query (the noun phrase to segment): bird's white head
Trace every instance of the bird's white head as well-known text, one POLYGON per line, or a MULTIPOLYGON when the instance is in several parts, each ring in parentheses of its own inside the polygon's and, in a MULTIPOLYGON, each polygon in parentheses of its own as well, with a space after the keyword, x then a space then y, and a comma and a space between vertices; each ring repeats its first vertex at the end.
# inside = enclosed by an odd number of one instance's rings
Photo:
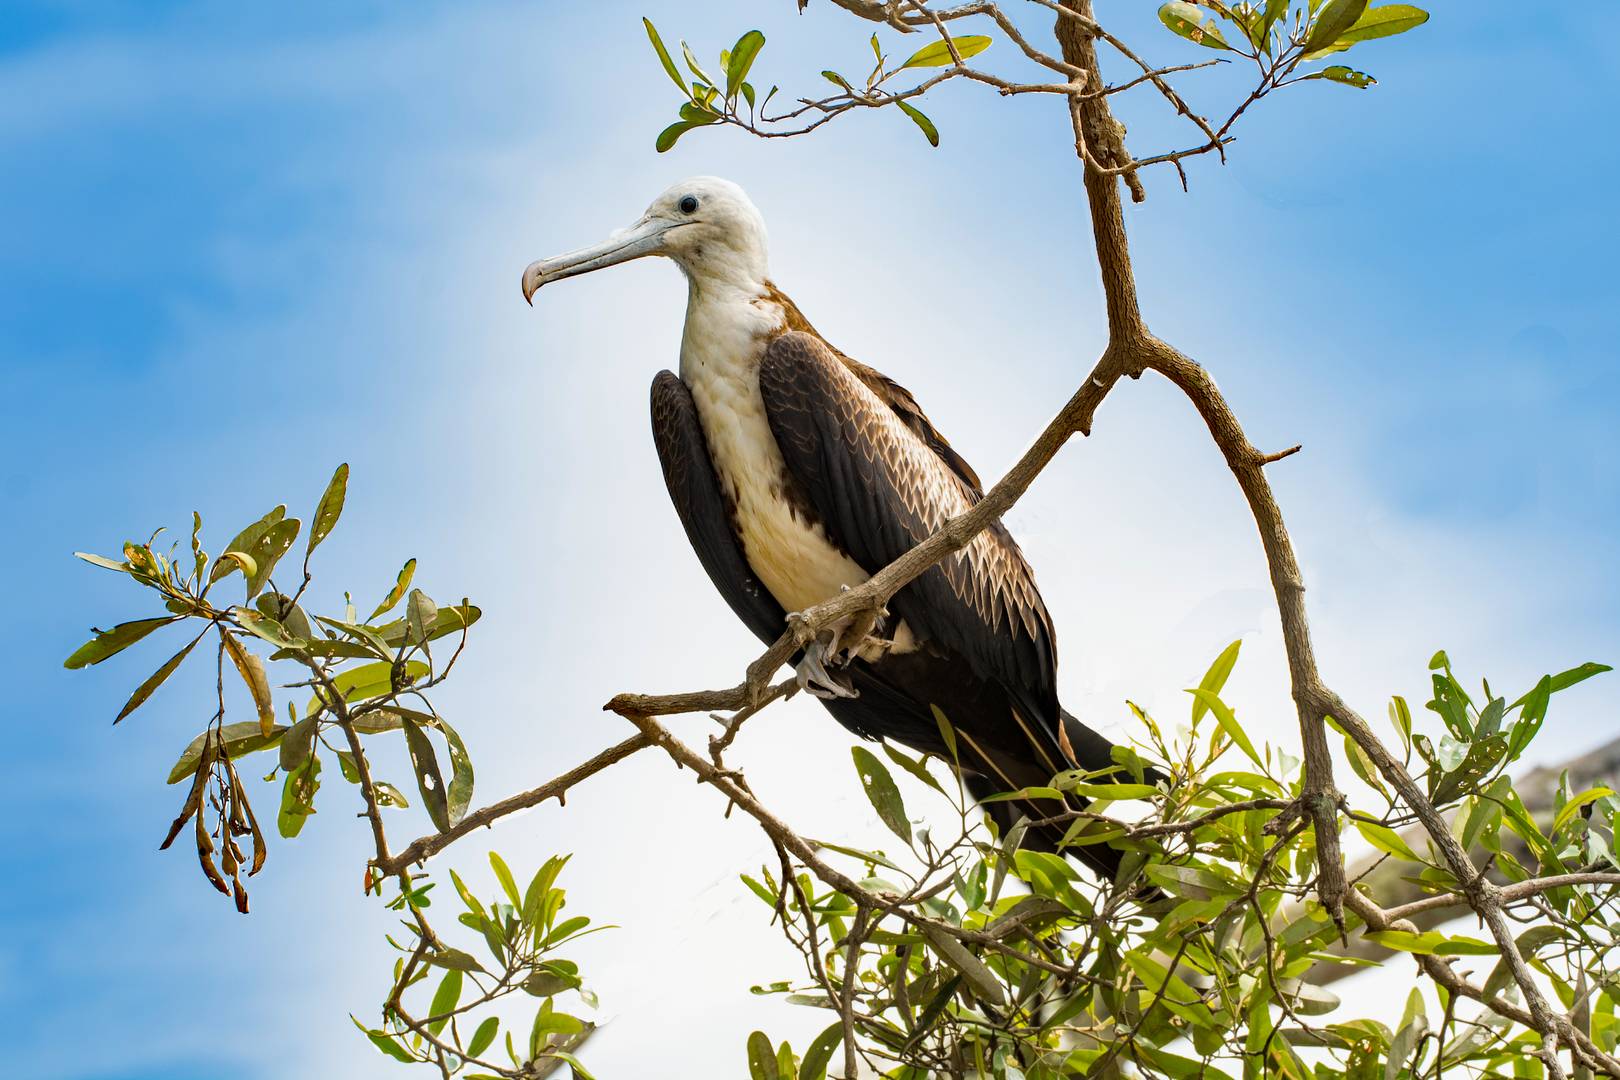
POLYGON ((522 286, 526 301, 544 284, 641 257, 657 255, 673 259, 687 275, 695 289, 724 288, 759 291, 768 275, 767 242, 764 220, 744 191, 736 183, 716 177, 694 177, 672 186, 657 197, 637 221, 613 234, 603 243, 532 263, 524 272, 522 286))

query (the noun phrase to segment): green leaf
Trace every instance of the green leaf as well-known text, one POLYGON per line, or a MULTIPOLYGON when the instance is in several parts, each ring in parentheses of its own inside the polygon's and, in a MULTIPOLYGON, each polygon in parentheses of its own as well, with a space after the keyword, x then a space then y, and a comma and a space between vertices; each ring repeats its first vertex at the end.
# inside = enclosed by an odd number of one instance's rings
POLYGON ((404 597, 412 579, 416 565, 416 558, 411 558, 404 565, 397 576, 396 583, 384 599, 368 618, 368 623, 390 610, 404 597))
MULTIPOLYGON (((1233 669, 1237 660, 1241 644, 1241 638, 1228 645, 1211 665, 1200 683, 1200 689, 1218 697, 1233 669)), ((1192 723, 1196 724, 1209 708, 1206 700, 1195 695, 1192 705, 1191 718, 1192 723)))
POLYGON ((1094 783, 1078 782, 1071 784, 1065 784, 1063 788, 1086 799, 1109 800, 1150 799, 1159 792, 1154 785, 1129 783, 1112 783, 1108 782, 1094 783))
POLYGON ((427 957, 429 963, 446 970, 469 971, 477 971, 481 972, 485 970, 478 960, 470 954, 461 950, 446 947, 437 949, 427 957))
POLYGON ((569 1065, 574 1075, 575 1080, 595 1080, 593 1074, 588 1071, 575 1055, 567 1051, 553 1048, 546 1052, 546 1056, 565 1062, 569 1065))
POLYGON ((1467 936, 1454 935, 1449 937, 1435 948, 1435 954, 1443 956, 1491 956, 1500 955, 1496 944, 1467 936))
POLYGON ((560 872, 570 859, 572 855, 562 855, 549 858, 535 873, 525 891, 521 907, 523 922, 529 925, 539 925, 547 899, 560 872))
POLYGON ((379 807, 408 808, 410 804, 404 795, 393 785, 384 781, 373 781, 379 807))
MULTIPOLYGON (((403 726, 410 758, 424 804, 435 827, 442 832, 448 831, 452 826, 448 816, 445 786, 434 748, 419 724, 405 717, 403 726)), ((521 903, 513 888, 514 903, 521 903)))
POLYGON ((751 1080, 780 1080, 775 1052, 769 1039, 763 1032, 756 1030, 749 1035, 746 1044, 749 1072, 751 1080))
POLYGON ((225 554, 217 559, 209 576, 210 585, 238 569, 250 575, 256 570, 256 566, 247 565, 242 558, 232 558, 232 556, 244 556, 250 564, 252 558, 246 556, 266 530, 284 518, 286 509, 284 505, 278 505, 258 520, 247 526, 225 545, 225 554))
POLYGON ((917 779, 940 793, 945 794, 944 790, 927 769, 925 759, 913 759, 885 741, 882 745, 885 753, 891 760, 917 779))
POLYGON ((1264 763, 1256 751, 1251 741, 1231 710, 1218 696, 1207 691, 1200 687, 1187 691, 1206 704, 1223 730, 1255 764, 1263 769, 1264 763))
POLYGON ((409 1063, 414 1063, 417 1059, 400 1046, 395 1040, 384 1032, 367 1028, 351 1014, 351 1019, 354 1023, 380 1051, 400 1062, 409 1063))
POLYGON ((655 150, 659 153, 664 153, 671 149, 682 135, 695 128, 708 125, 717 122, 717 118, 701 121, 683 120, 673 124, 661 131, 655 141, 655 150))
POLYGON ((178 617, 169 616, 121 623, 106 631, 97 631, 96 636, 71 654, 64 662, 64 667, 75 670, 97 664, 134 644, 161 626, 178 621, 178 617))
POLYGON ((730 51, 726 68, 726 95, 728 99, 735 97, 765 42, 765 36, 758 30, 750 30, 741 36, 730 51))
POLYGON ((1316 72, 1303 76, 1301 80, 1320 79, 1354 87, 1360 89, 1366 89, 1378 82, 1375 78, 1363 72, 1355 70, 1343 65, 1333 65, 1316 72))
POLYGON ((901 796, 887 768, 871 753, 862 746, 852 747, 852 755, 864 789, 878 815, 887 827, 909 844, 912 838, 911 826, 906 814, 901 796))
POLYGON ((199 634, 144 681, 133 693, 114 720, 115 725, 141 706, 162 683, 168 679, 186 658, 201 638, 199 634))
POLYGON ((493 1042, 497 1034, 499 1026, 499 1018, 492 1016, 484 1020, 475 1031, 473 1036, 466 1048, 469 1057, 475 1058, 488 1048, 493 1042))
POLYGON ((260 595, 255 602, 255 608, 261 615, 277 621, 288 639, 307 639, 315 635, 314 629, 303 609, 284 593, 272 592, 260 595))
POLYGON ((1415 863, 1424 861, 1397 832, 1380 824, 1354 819, 1355 826, 1364 838, 1377 849, 1386 853, 1415 863))
POLYGON ((1584 806, 1603 798, 1616 794, 1613 789, 1606 787, 1594 787, 1571 798, 1558 812, 1554 818, 1549 833, 1555 834, 1572 820, 1584 806))
POLYGON ((127 563, 84 552, 73 552, 74 556, 91 564, 118 572, 128 573, 130 568, 127 563))
MULTIPOLYGON (((380 661, 339 671, 332 679, 333 686, 344 696, 345 701, 353 703, 375 698, 393 692, 393 663, 386 661, 380 661)), ((429 667, 419 660, 408 660, 404 666, 402 686, 407 686, 429 672, 429 667)), ((312 696, 305 713, 313 713, 320 705, 319 699, 312 696)))
POLYGON ((496 851, 489 851, 488 859, 501 886, 515 908, 521 911, 524 906, 524 901, 516 886, 514 878, 510 869, 501 856, 496 851))
MULTIPOLYGON (((257 721, 225 724, 219 733, 223 736, 225 756, 234 759, 276 745, 289 728, 276 724, 269 735, 265 735, 257 721)), ((193 777, 205 746, 215 738, 211 729, 195 737, 182 753, 166 779, 166 783, 173 784, 193 777)))
POLYGON ((842 1022, 835 1022, 823 1031, 809 1044, 799 1066, 798 1080, 825 1080, 827 1069, 833 1055, 841 1044, 843 1037, 842 1022))
POLYGON ((1446 940, 1445 936, 1437 931, 1430 931, 1419 933, 1397 930, 1368 931, 1364 936, 1370 941, 1389 949, 1418 954, 1436 954, 1446 940))
POLYGON ((896 98, 895 103, 921 130, 931 145, 937 148, 939 144, 939 133, 932 121, 924 114, 906 101, 896 98))
POLYGON ((672 59, 654 26, 645 16, 643 22, 649 38, 659 58, 662 65, 672 80, 682 90, 683 94, 687 93, 686 83, 672 59))
POLYGON ((1231 51, 1231 46, 1226 43, 1217 26, 1214 17, 1195 4, 1180 0, 1160 6, 1158 13, 1161 22, 1174 33, 1196 44, 1218 50, 1231 51))
POLYGON ((269 579, 276 565, 291 547, 301 527, 301 521, 296 518, 283 518, 265 529, 248 552, 256 566, 247 576, 247 598, 251 600, 260 593, 269 579))
POLYGON ((419 589, 413 589, 410 593, 407 608, 407 625, 406 642, 413 644, 419 644, 425 641, 435 626, 437 617, 437 605, 419 589))
POLYGON ((1239 888, 1216 873, 1202 867, 1167 864, 1151 864, 1144 868, 1145 876, 1171 894, 1181 898, 1199 900, 1208 900, 1236 895, 1242 892, 1239 888))
POLYGON ((1337 35, 1330 44, 1315 47, 1318 54, 1341 51, 1363 41, 1397 35, 1426 23, 1429 18, 1429 13, 1412 5, 1395 4, 1368 8, 1349 29, 1337 35))
POLYGON ((314 813, 313 800, 320 787, 319 776, 321 769, 320 758, 311 755, 299 769, 286 775, 277 823, 279 834, 285 838, 294 838, 299 834, 308 816, 314 813))
POLYGON ((280 741, 279 763, 284 772, 291 773, 302 767, 312 754, 317 730, 317 717, 309 716, 291 726, 280 741))
POLYGON ((706 86, 716 86, 715 80, 706 73, 698 64, 694 55, 686 42, 682 41, 681 46, 686 63, 691 72, 706 86))
POLYGON ((431 1002, 429 1016, 438 1017, 428 1024, 429 1031, 436 1035, 441 1032, 450 1019, 449 1014, 459 1003, 464 977, 462 971, 451 969, 446 972, 431 1002))
POLYGON ((929 944, 938 955, 963 975, 983 1000, 997 1006, 1005 1004, 1006 998, 1005 988, 988 966, 955 937, 940 927, 928 923, 922 925, 921 929, 929 944))
MULTIPOLYGON (((464 603, 447 607, 438 607, 426 640, 434 640, 469 628, 481 618, 481 609, 475 605, 464 603)), ((404 642, 408 627, 407 620, 395 620, 376 628, 376 634, 387 647, 396 648, 404 642)))
POLYGON ((274 618, 244 607, 234 607, 230 611, 241 627, 261 639, 281 649, 298 649, 307 644, 305 640, 291 634, 283 624, 274 618))
POLYGON ((474 774, 470 757, 459 734, 441 717, 415 710, 396 707, 386 710, 401 720, 413 722, 421 727, 437 730, 445 737, 451 759, 452 773, 450 781, 445 790, 445 812, 451 826, 458 824, 464 815, 473 794, 474 774))
POLYGON ((535 1018, 530 1037, 530 1048, 531 1056, 538 1056, 545 1045, 546 1037, 554 1033, 567 1035, 576 1034, 584 1030, 584 1025, 582 1021, 568 1014, 555 1011, 552 1001, 548 998, 542 1005, 535 1018))
POLYGON ((1270 50, 1270 34, 1277 22, 1287 14, 1292 0, 1267 0, 1264 13, 1256 32, 1256 37, 1260 40, 1262 48, 1269 54, 1270 50))
POLYGON ((1307 56, 1333 44, 1360 19, 1367 9, 1367 0, 1327 0, 1317 12, 1314 22, 1304 44, 1304 51, 1307 56))
MULTIPOLYGON (((898 69, 948 66, 954 63, 950 49, 945 40, 941 39, 932 42, 911 55, 898 69)), ((951 39, 958 55, 964 60, 983 52, 992 44, 992 38, 982 35, 965 35, 951 39)))
POLYGON ((954 764, 959 762, 957 743, 953 726, 943 711, 936 705, 931 704, 930 709, 936 722, 937 728, 951 756, 954 764))
POLYGON ((331 532, 335 526, 344 507, 349 470, 349 465, 345 463, 339 465, 321 498, 314 514, 306 548, 306 559, 331 532))
MULTIPOLYGON (((1530 702, 1540 694, 1544 699, 1554 693, 1568 688, 1596 675, 1613 670, 1611 666, 1592 662, 1588 662, 1546 679, 1544 688, 1539 682, 1537 687, 1514 702, 1508 709, 1517 709, 1530 702)), ((1545 710, 1545 699, 1541 707, 1545 710)))

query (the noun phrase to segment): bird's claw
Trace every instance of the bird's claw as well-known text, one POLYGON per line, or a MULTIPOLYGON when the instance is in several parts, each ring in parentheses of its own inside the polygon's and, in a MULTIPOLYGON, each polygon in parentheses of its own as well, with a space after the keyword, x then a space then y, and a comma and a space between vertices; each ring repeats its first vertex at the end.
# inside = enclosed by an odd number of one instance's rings
POLYGON ((798 686, 807 693, 820 699, 851 699, 858 696, 858 692, 846 682, 840 680, 826 669, 826 659, 835 654, 818 639, 807 645, 796 668, 798 686))

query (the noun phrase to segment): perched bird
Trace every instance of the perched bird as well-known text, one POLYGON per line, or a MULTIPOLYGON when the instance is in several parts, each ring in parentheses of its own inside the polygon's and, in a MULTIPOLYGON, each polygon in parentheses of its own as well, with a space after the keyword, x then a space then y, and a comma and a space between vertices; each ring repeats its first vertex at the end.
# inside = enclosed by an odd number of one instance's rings
MULTIPOLYGON (((522 275, 526 300, 545 284, 645 256, 669 257, 685 272, 690 288, 677 375, 662 370, 650 390, 653 432, 670 496, 700 563, 737 616, 765 643, 782 634, 787 616, 858 585, 982 497, 979 476, 928 419, 910 391, 830 345, 769 277, 765 221, 740 187, 723 179, 698 176, 660 194, 639 219, 601 244, 535 262, 522 275)), ((1110 768, 1112 745, 1059 707, 1053 626, 1027 561, 999 522, 894 595, 887 616, 870 625, 841 627, 808 646, 796 664, 801 681, 846 728, 867 739, 883 738, 951 760, 932 707, 938 706, 954 728, 963 780, 975 798, 1047 783, 1061 770, 1110 768)), ((1003 829, 1020 817, 1051 817, 1057 803, 992 803, 1003 829)), ((1083 863, 1112 878, 1121 855, 1103 844, 1070 849, 1083 863)), ((1062 825, 1031 829, 1025 843, 1052 850, 1065 832, 1062 825)))

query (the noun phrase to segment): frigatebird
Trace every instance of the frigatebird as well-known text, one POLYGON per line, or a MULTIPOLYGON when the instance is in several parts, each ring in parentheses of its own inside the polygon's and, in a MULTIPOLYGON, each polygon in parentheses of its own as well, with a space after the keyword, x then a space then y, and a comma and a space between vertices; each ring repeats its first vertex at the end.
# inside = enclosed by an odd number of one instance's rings
MULTIPOLYGON (((546 284, 645 256, 666 256, 681 268, 690 283, 678 375, 661 370, 650 388, 653 433, 669 494, 699 561, 736 615, 767 644, 784 632, 786 618, 865 580, 983 497, 980 477, 933 425, 909 390, 830 345, 770 278, 764 218, 739 186, 723 179, 698 176, 659 194, 641 217, 603 243, 532 263, 521 279, 526 301, 546 284)), ((1056 687, 1056 650, 1052 622, 1025 556, 999 521, 891 597, 886 618, 833 632, 806 647, 796 664, 800 679, 842 725, 864 739, 884 738, 951 761, 935 706, 954 728, 962 779, 975 799, 1044 784, 1065 769, 1104 770, 1115 766, 1112 744, 1060 707, 1056 687)), ((1053 803, 997 802, 988 807, 1004 830, 1024 815, 1035 821, 1054 816, 1053 803)), ((1100 844, 1069 849, 1083 862, 1112 879, 1121 854, 1100 844)), ((1030 828, 1024 842, 1053 851, 1064 836, 1063 825, 1030 828)))

